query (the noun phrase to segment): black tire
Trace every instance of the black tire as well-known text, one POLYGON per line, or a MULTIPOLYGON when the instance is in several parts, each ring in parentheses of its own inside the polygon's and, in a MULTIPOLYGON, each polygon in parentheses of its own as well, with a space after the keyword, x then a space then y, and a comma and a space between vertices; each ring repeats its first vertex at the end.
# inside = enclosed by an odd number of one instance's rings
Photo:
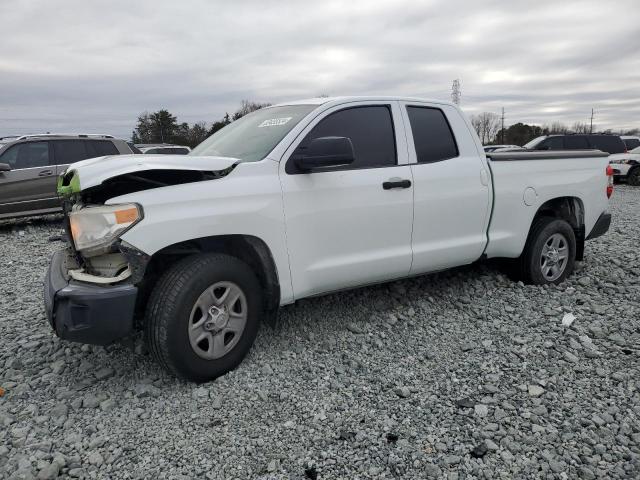
POLYGON ((237 367, 250 350, 258 331, 263 309, 262 292, 258 279, 249 266, 237 258, 222 254, 204 254, 187 258, 177 263, 167 270, 159 280, 151 294, 146 310, 145 321, 145 335, 147 344, 152 355, 160 365, 179 377, 198 382, 210 381, 237 367), (233 349, 219 359, 203 359, 192 348, 189 338, 189 325, 192 309, 202 293, 217 282, 232 282, 238 286, 245 295, 247 306, 247 317, 244 329, 233 349))
POLYGON ((632 186, 640 186, 640 167, 635 167, 628 173, 627 180, 628 184, 632 186))
POLYGON ((575 234, 572 227, 567 221, 550 217, 540 217, 535 220, 532 226, 522 254, 516 261, 516 266, 518 277, 525 283, 540 285, 547 284, 558 284, 564 281, 573 270, 575 262, 576 246, 575 234), (544 275, 543 271, 541 259, 544 246, 554 234, 561 234, 566 240, 568 248, 568 254, 566 263, 562 272, 558 277, 551 280, 544 275))

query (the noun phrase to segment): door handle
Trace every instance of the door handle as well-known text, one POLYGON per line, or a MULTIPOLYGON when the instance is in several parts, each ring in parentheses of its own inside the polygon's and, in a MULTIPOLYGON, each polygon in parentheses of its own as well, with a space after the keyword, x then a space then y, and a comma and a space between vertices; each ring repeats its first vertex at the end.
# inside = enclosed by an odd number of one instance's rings
POLYGON ((53 174, 53 171, 48 169, 47 170, 43 170, 38 173, 38 176, 44 177, 45 176, 49 176, 53 174))
POLYGON ((384 190, 388 190, 398 188, 403 188, 403 189, 412 187, 411 186, 411 181, 407 179, 391 179, 382 183, 382 186, 384 190))

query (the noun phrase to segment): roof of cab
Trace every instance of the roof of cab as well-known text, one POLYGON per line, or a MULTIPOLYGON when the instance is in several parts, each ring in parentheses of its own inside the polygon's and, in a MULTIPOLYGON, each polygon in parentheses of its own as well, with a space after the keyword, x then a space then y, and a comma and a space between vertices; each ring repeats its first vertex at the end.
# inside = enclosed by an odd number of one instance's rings
POLYGON ((283 102, 272 106, 305 105, 319 105, 331 103, 332 104, 339 104, 360 101, 395 101, 436 103, 435 104, 457 106, 449 101, 434 99, 429 99, 413 97, 393 96, 339 96, 337 97, 319 97, 283 102))

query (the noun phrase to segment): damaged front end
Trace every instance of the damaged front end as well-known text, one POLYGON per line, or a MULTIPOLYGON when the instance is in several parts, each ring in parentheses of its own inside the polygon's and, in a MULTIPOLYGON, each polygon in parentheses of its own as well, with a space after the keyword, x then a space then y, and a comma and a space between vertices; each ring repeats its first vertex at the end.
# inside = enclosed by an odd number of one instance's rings
POLYGON ((54 254, 45 279, 45 307, 49 323, 59 337, 72 341, 100 345, 107 345, 131 335, 136 330, 136 320, 142 314, 141 301, 145 291, 145 274, 151 257, 120 238, 124 233, 144 220, 144 207, 136 203, 110 204, 106 201, 122 195, 150 189, 221 178, 229 174, 236 164, 226 159, 224 168, 215 171, 198 169, 150 168, 150 164, 126 165, 121 167, 118 174, 108 177, 104 171, 97 172, 95 164, 90 163, 67 171, 58 180, 58 193, 63 199, 64 219, 69 247, 54 254))

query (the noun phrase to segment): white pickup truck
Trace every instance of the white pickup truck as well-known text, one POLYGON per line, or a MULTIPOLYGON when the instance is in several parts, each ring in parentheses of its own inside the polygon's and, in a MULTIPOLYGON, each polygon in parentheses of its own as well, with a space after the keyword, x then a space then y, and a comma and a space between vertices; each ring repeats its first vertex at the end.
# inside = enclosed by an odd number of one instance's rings
POLYGON ((70 246, 54 255, 45 282, 45 303, 49 321, 60 338, 94 344, 107 344, 143 330, 153 357, 175 374, 198 382, 213 379, 238 365, 250 349, 261 321, 274 319, 279 307, 310 296, 447 269, 496 256, 512 259, 523 280, 534 284, 561 283, 583 257, 584 241, 603 234, 609 228, 608 199, 613 189, 606 155, 599 151, 559 152, 511 152, 487 155, 469 122, 456 106, 445 102, 393 97, 353 97, 305 100, 265 108, 237 120, 207 139, 187 156, 118 156, 97 158, 73 164, 59 179, 58 192, 66 197, 65 216, 70 246))

